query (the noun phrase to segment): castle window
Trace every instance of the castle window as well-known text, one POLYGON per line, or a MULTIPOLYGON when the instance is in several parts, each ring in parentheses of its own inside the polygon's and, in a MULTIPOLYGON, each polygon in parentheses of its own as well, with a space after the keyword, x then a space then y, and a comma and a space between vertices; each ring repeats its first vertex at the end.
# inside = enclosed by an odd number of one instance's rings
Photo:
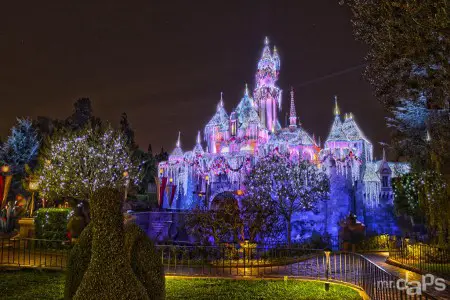
POLYGON ((388 176, 382 176, 382 187, 389 187, 389 180, 388 176))

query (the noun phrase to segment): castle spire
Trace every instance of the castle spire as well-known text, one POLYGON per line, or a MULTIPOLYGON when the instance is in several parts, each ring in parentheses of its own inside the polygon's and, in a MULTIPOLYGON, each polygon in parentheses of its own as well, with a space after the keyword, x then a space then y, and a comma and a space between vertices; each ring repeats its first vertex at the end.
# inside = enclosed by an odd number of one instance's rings
POLYGON ((340 110, 337 102, 337 95, 334 96, 335 102, 334 115, 337 116, 341 115, 340 114, 340 110))
POLYGON ((200 144, 201 142, 200 130, 199 132, 198 130, 197 139, 196 140, 197 144, 200 144))
POLYGON ((247 96, 249 96, 248 84, 246 82, 245 85, 245 91, 244 95, 247 96))
POLYGON ((265 45, 269 45, 269 40, 268 36, 266 36, 264 42, 265 45))
POLYGON ((222 108, 224 107, 223 95, 223 92, 221 92, 220 95, 220 100, 217 106, 217 111, 221 110, 219 109, 222 108))
POLYGON ((178 138, 176 143, 176 147, 180 148, 181 144, 180 139, 181 133, 179 130, 178 138))
POLYGON ((290 123, 289 127, 292 128, 298 127, 297 126, 297 119, 295 107, 294 96, 294 90, 292 86, 291 89, 291 95, 290 112, 290 118, 289 116, 290 123))
POLYGON ((386 161, 386 154, 384 146, 383 149, 383 156, 382 160, 385 161, 386 161))
POLYGON ((273 50, 273 54, 272 58, 275 64, 275 68, 277 72, 278 71, 280 70, 280 58, 276 47, 274 45, 273 50))

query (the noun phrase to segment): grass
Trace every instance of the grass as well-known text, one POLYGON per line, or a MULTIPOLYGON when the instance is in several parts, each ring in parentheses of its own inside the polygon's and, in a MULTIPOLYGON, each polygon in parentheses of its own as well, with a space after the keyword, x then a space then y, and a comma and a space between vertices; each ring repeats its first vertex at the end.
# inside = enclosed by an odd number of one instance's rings
MULTIPOLYGON (((329 299, 361 299, 358 292, 346 286, 331 283, 329 292, 324 291, 324 283, 312 281, 299 281, 289 280, 285 282, 281 280, 246 280, 191 278, 178 278, 168 277, 166 281, 166 300, 185 299, 207 300, 222 299, 259 299, 329 299)), ((32 270, 23 270, 21 271, 0 271, 0 287, 1 299, 49 299, 63 299, 65 274, 59 272, 44 272, 32 270)))

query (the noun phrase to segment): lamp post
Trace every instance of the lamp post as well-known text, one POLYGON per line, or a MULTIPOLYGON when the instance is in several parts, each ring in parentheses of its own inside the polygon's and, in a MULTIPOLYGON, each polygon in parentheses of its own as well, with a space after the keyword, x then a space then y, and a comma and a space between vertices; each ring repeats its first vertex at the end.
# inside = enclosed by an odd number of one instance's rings
POLYGON ((126 171, 123 172, 123 176, 125 179, 125 186, 124 197, 124 201, 128 200, 127 199, 127 195, 129 183, 129 173, 126 171))
POLYGON ((0 170, 1 171, 3 175, 2 179, 3 183, 3 190, 0 190, 2 193, 0 196, 2 197, 1 199, 0 208, 6 207, 8 195, 11 183, 12 177, 12 175, 10 171, 10 167, 7 165, 3 165, 0 170))
POLYGON ((329 286, 330 286, 329 282, 329 278, 330 270, 329 271, 330 265, 330 257, 331 249, 327 248, 325 248, 324 251, 326 258, 326 266, 325 270, 326 274, 326 278, 325 289, 327 291, 329 291, 329 286))
POLYGON ((35 193, 39 188, 39 179, 37 176, 31 175, 28 179, 28 191, 30 191, 32 195, 31 201, 29 209, 29 216, 32 217, 34 211, 35 203, 35 198, 34 200, 35 193))
POLYGON ((208 202, 209 192, 209 175, 206 175, 205 178, 206 182, 205 191, 205 207, 207 210, 208 206, 208 204, 209 200, 208 202))

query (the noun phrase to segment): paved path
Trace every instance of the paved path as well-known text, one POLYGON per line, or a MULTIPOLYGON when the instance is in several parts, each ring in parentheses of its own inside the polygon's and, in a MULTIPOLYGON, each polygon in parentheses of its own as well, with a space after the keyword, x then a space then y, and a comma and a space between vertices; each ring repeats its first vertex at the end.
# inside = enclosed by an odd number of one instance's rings
MULTIPOLYGON (((385 262, 388 256, 388 252, 381 252, 379 253, 364 254, 365 257, 382 268, 389 273, 403 279, 408 279, 408 281, 417 281, 421 282, 422 278, 422 275, 418 273, 410 271, 400 267, 394 266, 385 262)), ((438 298, 436 299, 450 300, 450 294, 449 287, 448 284, 445 291, 440 292, 435 289, 434 286, 430 287, 427 287, 427 292, 432 296, 438 298)))

